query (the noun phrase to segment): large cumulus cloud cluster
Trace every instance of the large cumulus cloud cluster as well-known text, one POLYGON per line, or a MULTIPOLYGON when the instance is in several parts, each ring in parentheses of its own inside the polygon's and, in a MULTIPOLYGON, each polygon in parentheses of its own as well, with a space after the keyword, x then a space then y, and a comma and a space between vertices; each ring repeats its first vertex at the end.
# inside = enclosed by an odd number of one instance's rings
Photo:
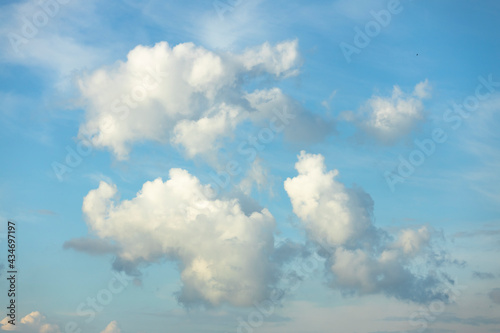
MULTIPOLYGON (((300 128, 311 133, 319 133, 312 127, 323 122, 295 103, 278 88, 250 91, 245 90, 245 84, 260 78, 284 79, 298 74, 300 63, 297 40, 280 42, 273 46, 267 43, 238 54, 211 51, 191 43, 183 43, 172 47, 166 42, 161 42, 151 47, 138 46, 129 52, 126 61, 119 61, 114 66, 101 68, 81 78, 79 84, 83 102, 86 110, 86 122, 80 126, 80 136, 88 138, 95 147, 110 149, 118 159, 126 159, 134 143, 148 141, 168 143, 183 149, 187 157, 212 154, 220 148, 224 139, 233 136, 237 126, 243 122, 274 117, 273 107, 294 109, 303 121, 300 128)), ((322 124, 325 135, 331 130, 331 126, 322 124)))
MULTIPOLYGON (((227 141, 238 134, 237 127, 246 122, 255 125, 269 124, 287 140, 305 143, 320 142, 333 130, 333 123, 308 111, 279 88, 271 86, 277 81, 297 75, 301 64, 297 40, 272 44, 266 43, 239 53, 211 51, 189 42, 173 46, 163 41, 153 46, 138 46, 129 52, 126 60, 90 73, 80 79, 79 85, 86 112, 85 122, 80 126, 79 136, 88 137, 94 146, 111 150, 118 159, 127 159, 134 144, 147 141, 167 143, 181 149, 186 157, 204 156, 217 161, 217 154, 227 141), (284 123, 278 130, 275 121, 282 118, 284 123), (277 110, 286 110, 287 117, 280 117, 277 110)), ((185 169, 170 169, 169 180, 157 179, 146 182, 133 199, 121 200, 116 186, 107 180, 85 196, 82 209, 91 237, 70 240, 63 246, 96 255, 110 253, 116 256, 114 268, 136 275, 141 265, 169 260, 178 264, 182 286, 177 295, 179 302, 186 304, 249 306, 269 296, 270 289, 280 284, 280 249, 275 247, 275 220, 268 209, 253 205, 250 209, 241 198, 220 198, 185 169)), ((430 269, 416 271, 416 262, 433 263, 432 230, 425 226, 401 230, 398 235, 392 235, 374 225, 374 204, 372 198, 359 187, 348 188, 336 179, 338 170, 327 171, 323 156, 302 152, 296 165, 298 175, 283 182, 295 214, 300 218, 311 242, 323 248, 332 285, 346 293, 372 294, 382 293, 402 299, 420 302, 439 296, 439 276, 430 269)), ((343 115, 382 143, 392 143, 407 135, 423 117, 423 100, 431 95, 428 81, 417 84, 412 94, 405 94, 396 86, 391 97, 373 97, 366 104, 364 113, 343 115)), ((239 185, 249 196, 255 182, 258 188, 266 183, 267 172, 254 162, 251 173, 239 185)))
POLYGON ((402 299, 423 302, 438 297, 442 299, 447 297, 439 292, 439 277, 429 270, 426 274, 417 274, 412 267, 415 263, 430 260, 434 255, 430 242, 432 233, 425 225, 415 229, 402 229, 396 238, 373 224, 373 215, 374 203, 370 196, 360 188, 348 188, 336 179, 338 170, 327 171, 323 156, 311 154, 302 151, 295 166, 298 173, 296 177, 287 179, 284 184, 286 191, 290 197, 294 212, 300 219, 308 234, 309 239, 320 246, 328 256, 327 264, 333 278, 333 285, 346 293, 372 294, 381 292, 402 299))
POLYGON ((217 305, 225 302, 240 306, 250 305, 255 301, 265 298, 275 275, 273 265, 270 260, 274 247, 273 233, 275 226, 274 218, 267 209, 245 214, 237 200, 223 200, 206 196, 210 189, 200 183, 198 179, 182 169, 171 169, 170 179, 164 182, 161 178, 145 183, 134 199, 119 201, 116 185, 101 182, 97 189, 90 191, 83 201, 83 212, 89 227, 99 238, 115 242, 119 249, 116 253, 122 261, 129 263, 154 262, 165 258, 177 261, 179 265, 183 287, 179 294, 179 300, 186 304, 201 302, 213 305, 217 305))

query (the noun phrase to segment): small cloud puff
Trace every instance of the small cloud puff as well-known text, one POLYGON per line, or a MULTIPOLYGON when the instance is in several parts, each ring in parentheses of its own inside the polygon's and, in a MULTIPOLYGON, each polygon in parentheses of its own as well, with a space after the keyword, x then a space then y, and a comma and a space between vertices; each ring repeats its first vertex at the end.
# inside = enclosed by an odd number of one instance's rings
POLYGON ((411 94, 404 93, 399 86, 394 86, 391 97, 374 96, 365 103, 358 113, 345 112, 341 115, 343 119, 354 123, 359 130, 365 135, 376 140, 379 143, 385 145, 392 145, 403 139, 411 133, 424 118, 424 109, 423 100, 431 97, 431 88, 427 79, 417 84, 411 94))
POLYGON ((20 331, 26 333, 60 333, 61 331, 57 325, 48 323, 45 316, 38 311, 34 311, 24 317, 14 326, 8 323, 11 318, 7 317, 0 321, 1 326, 1 330, 10 331, 20 331))
POLYGON ((103 333, 120 333, 121 331, 119 327, 118 328, 118 323, 116 321, 112 321, 103 331, 100 332, 103 333))

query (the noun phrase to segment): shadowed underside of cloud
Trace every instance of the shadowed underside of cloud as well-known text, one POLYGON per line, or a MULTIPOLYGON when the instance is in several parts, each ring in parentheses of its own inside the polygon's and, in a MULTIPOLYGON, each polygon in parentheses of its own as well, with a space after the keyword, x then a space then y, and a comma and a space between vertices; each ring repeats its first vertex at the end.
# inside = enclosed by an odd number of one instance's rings
POLYGON ((339 174, 337 170, 327 171, 323 156, 308 154, 302 151, 296 164, 298 176, 286 180, 284 186, 291 200, 294 212, 300 219, 308 233, 309 239, 323 248, 328 255, 327 265, 332 277, 332 286, 339 288, 346 294, 356 293, 361 294, 383 293, 400 299, 418 302, 425 302, 435 299, 447 300, 447 295, 441 292, 442 284, 439 276, 431 271, 437 267, 427 267, 433 264, 437 265, 431 244, 431 230, 425 226, 415 229, 403 229, 395 238, 373 225, 373 199, 360 188, 348 188, 334 178, 339 174), (426 270, 425 274, 415 272, 415 266, 418 262, 422 265, 426 270))
POLYGON ((64 249, 73 249, 77 251, 84 252, 91 255, 99 255, 111 253, 112 254, 118 252, 118 247, 106 240, 92 238, 88 238, 82 237, 84 238, 79 238, 73 239, 64 243, 63 246, 64 249))
POLYGON ((489 294, 488 295, 491 300, 494 303, 500 305, 500 288, 496 288, 492 290, 491 290, 489 294))

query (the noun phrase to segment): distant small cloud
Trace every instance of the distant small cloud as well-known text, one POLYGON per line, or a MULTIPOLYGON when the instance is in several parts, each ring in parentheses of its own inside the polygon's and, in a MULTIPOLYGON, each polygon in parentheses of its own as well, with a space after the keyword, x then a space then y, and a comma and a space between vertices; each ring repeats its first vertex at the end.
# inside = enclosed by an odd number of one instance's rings
POLYGON ((118 323, 116 321, 112 321, 101 333, 120 333, 121 331, 119 327, 118 328, 118 323))
POLYGON ((113 244, 106 240, 81 237, 83 238, 77 238, 66 241, 63 245, 63 249, 72 249, 80 252, 84 252, 91 255, 99 255, 111 253, 116 253, 119 249, 118 245, 113 244))
POLYGON ((494 279, 495 277, 495 275, 491 273, 484 272, 480 272, 474 271, 473 274, 473 278, 481 279, 483 280, 490 279, 494 279))
POLYGON ((391 145, 395 144, 410 134, 424 118, 424 109, 423 100, 431 97, 431 88, 427 79, 417 84, 412 93, 404 93, 399 86, 395 85, 391 96, 386 97, 382 96, 373 96, 362 106, 358 112, 346 111, 340 114, 340 119, 345 121, 352 122, 359 130, 362 136, 366 135, 381 144, 386 145, 391 145))
POLYGON ((491 290, 489 294, 488 294, 490 299, 496 304, 500 305, 500 288, 496 288, 492 290, 491 290))
POLYGON ((500 234, 500 229, 496 229, 498 230, 478 230, 468 231, 458 232, 453 235, 453 238, 469 238, 473 237, 490 236, 496 235, 500 234))
POLYGON ((53 216, 58 214, 54 212, 53 211, 44 209, 40 209, 35 212, 41 215, 49 215, 53 216))
POLYGON ((0 330, 7 331, 20 331, 26 333, 62 333, 57 325, 48 323, 46 317, 39 312, 38 311, 34 311, 20 319, 20 321, 14 326, 8 323, 9 317, 5 317, 0 323, 0 330))

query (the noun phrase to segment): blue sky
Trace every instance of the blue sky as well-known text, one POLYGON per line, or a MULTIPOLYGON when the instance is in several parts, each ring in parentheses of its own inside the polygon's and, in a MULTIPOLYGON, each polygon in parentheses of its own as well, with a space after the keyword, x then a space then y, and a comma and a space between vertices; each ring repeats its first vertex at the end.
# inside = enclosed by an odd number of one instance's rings
MULTIPOLYGON (((500 332, 500 268, 495 256, 500 248, 499 135, 500 80, 498 30, 499 2, 405 0, 267 1, 263 0, 209 1, 44 1, 4 1, 0 6, 0 152, 0 216, 3 233, 9 220, 18 223, 18 327, 25 332, 187 332, 374 332, 500 332)), ((0 330, 12 330, 4 318, 0 330)))

